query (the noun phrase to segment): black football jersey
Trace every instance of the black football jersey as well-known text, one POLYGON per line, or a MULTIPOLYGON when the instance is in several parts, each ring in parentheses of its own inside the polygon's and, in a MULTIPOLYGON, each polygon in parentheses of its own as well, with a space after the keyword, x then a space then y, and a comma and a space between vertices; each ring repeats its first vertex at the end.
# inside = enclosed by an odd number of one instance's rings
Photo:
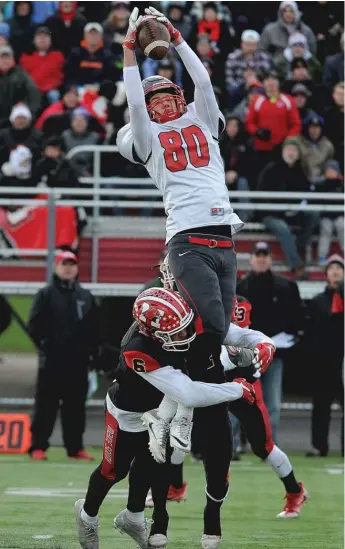
POLYGON ((161 392, 136 373, 137 372, 151 372, 157 369, 167 366, 171 366, 177 369, 183 370, 185 361, 185 353, 168 351, 163 350, 159 342, 140 333, 135 322, 127 332, 121 343, 121 353, 118 367, 116 373, 116 380, 109 389, 108 393, 113 403, 116 407, 126 411, 135 412, 144 412, 158 407, 163 397, 161 392))

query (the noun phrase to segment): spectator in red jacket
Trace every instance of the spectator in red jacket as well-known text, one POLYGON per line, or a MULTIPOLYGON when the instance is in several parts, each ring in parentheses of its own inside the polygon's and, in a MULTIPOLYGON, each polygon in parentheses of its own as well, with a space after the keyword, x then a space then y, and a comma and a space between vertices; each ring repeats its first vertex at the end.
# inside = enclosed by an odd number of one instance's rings
POLYGON ((24 53, 20 59, 20 64, 25 71, 29 74, 39 89, 45 96, 49 104, 56 103, 60 98, 60 94, 59 89, 63 82, 64 76, 63 71, 64 61, 64 57, 62 53, 52 49, 51 36, 48 27, 41 26, 36 30, 34 38, 34 50, 30 53, 24 53))
POLYGON ((254 138, 254 147, 256 159, 256 173, 260 172, 266 164, 274 158, 274 154, 281 144, 287 137, 291 137, 299 135, 301 128, 301 123, 297 107, 292 97, 286 94, 280 93, 279 82, 276 73, 272 71, 266 75, 263 82, 264 94, 256 96, 251 103, 246 118, 246 127, 248 131, 254 138))
POLYGON ((73 86, 65 87, 65 91, 61 100, 45 109, 35 124, 36 129, 42 130, 46 138, 52 135, 60 135, 64 130, 68 129, 70 121, 70 114, 79 104, 79 99, 77 89, 73 86))

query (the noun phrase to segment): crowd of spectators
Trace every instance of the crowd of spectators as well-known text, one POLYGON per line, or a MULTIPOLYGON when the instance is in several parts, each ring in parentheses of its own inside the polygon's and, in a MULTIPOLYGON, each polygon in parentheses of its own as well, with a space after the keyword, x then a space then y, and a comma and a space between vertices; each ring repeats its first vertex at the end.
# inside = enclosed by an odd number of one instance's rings
MULTIPOLYGON (((323 192, 342 192, 344 167, 344 24, 343 3, 339 1, 327 2, 168 2, 152 2, 165 12, 196 52, 209 72, 220 107, 226 117, 226 127, 220 142, 228 189, 249 191, 249 203, 252 190, 323 192)), ((128 120, 122 72, 122 47, 133 2, 37 2, 1 2, 0 23, 0 185, 76 185, 80 177, 92 172, 92 156, 88 153, 80 154, 71 162, 64 155, 78 145, 115 144, 117 132, 128 120), (53 160, 60 164, 63 157, 63 167, 52 169, 53 160)), ((240 212, 245 221, 262 221, 267 229, 279 238, 291 270, 303 276, 305 248, 314 230, 321 230, 318 252, 320 263, 325 263, 333 233, 337 235, 343 251, 343 216, 326 211, 321 215, 293 210, 264 212, 247 210, 240 212)), ((174 81, 183 88, 188 102, 193 101, 193 85, 172 47, 166 58, 159 62, 137 53, 143 78, 158 73, 174 81)), ((133 166, 117 156, 103 166, 103 175, 112 175, 146 177, 146 170, 141 166, 133 166)), ((141 9, 150 3, 140 2, 141 9)))

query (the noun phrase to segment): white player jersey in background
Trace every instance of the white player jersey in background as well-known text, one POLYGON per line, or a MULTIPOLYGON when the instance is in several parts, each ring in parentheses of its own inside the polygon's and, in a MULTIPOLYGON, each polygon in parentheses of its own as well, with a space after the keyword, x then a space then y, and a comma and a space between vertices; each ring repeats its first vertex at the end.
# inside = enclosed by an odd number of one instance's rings
MULTIPOLYGON (((213 136, 209 128, 197 116, 194 102, 188 106, 187 112, 178 119, 164 124, 151 122, 152 140, 152 152, 145 166, 154 183, 161 192, 167 217, 166 232, 166 243, 178 232, 198 227, 216 225, 231 225, 233 234, 245 226, 231 207, 227 188, 225 182, 224 167, 218 144, 218 135, 213 136)), ((121 154, 130 161, 138 163, 134 157, 133 136, 129 123, 118 132, 117 145, 121 154)), ((223 115, 219 111, 219 117, 224 120, 223 115)))

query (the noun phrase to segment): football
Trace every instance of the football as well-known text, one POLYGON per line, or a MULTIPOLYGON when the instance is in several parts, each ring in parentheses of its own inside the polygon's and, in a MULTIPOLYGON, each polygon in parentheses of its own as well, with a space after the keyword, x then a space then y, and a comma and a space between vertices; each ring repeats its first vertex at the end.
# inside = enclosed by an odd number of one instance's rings
POLYGON ((140 23, 137 34, 137 41, 145 56, 149 57, 155 60, 161 60, 167 55, 170 44, 170 35, 167 27, 152 16, 145 16, 140 23))

